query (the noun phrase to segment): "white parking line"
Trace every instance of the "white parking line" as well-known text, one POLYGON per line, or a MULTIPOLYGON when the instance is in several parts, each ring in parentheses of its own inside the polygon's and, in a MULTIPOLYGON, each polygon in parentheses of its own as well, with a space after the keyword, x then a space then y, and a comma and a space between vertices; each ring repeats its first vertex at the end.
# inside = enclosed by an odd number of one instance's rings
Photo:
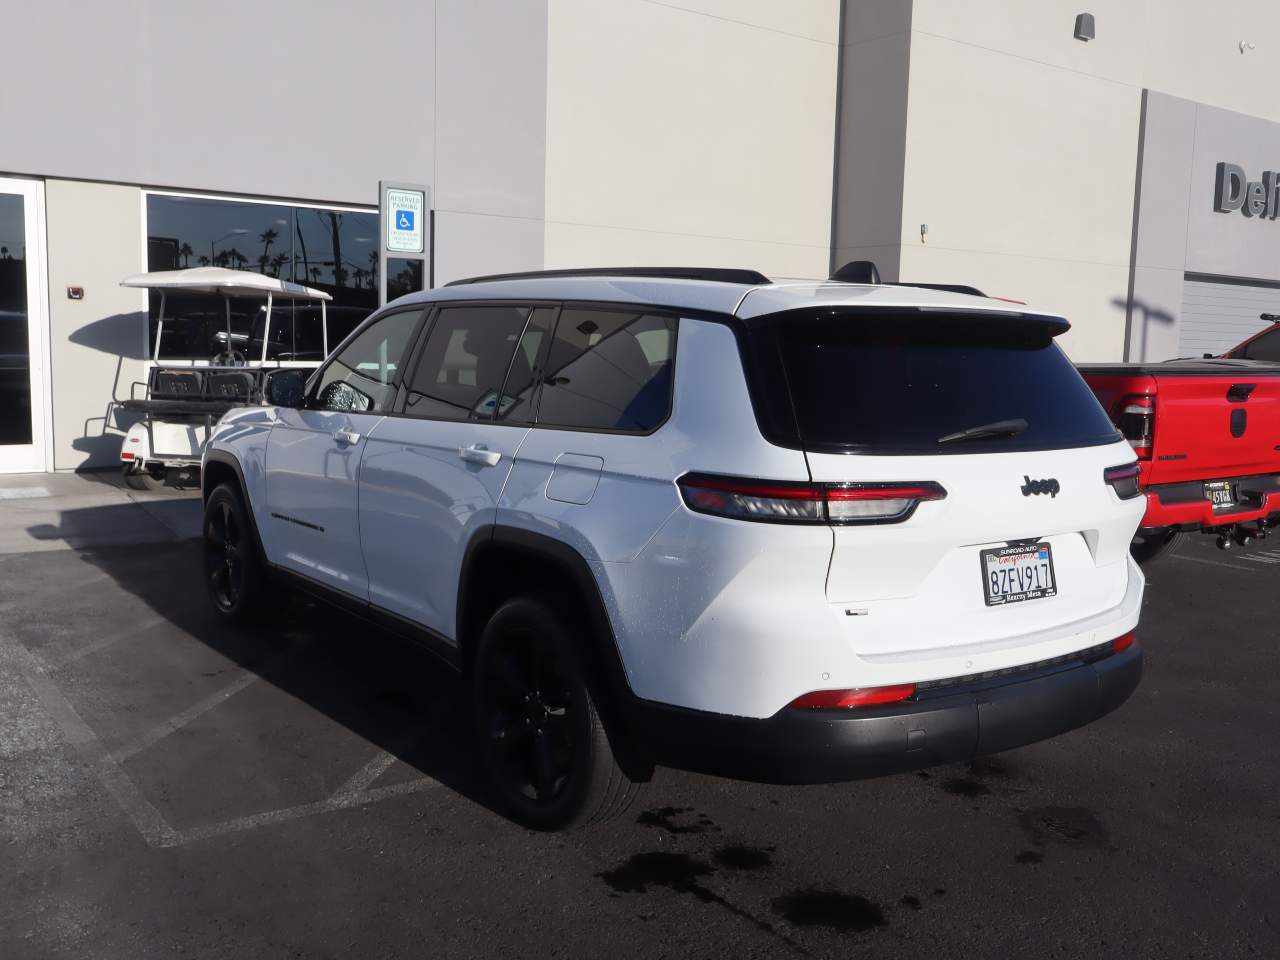
POLYGON ((1178 554, 1173 557, 1173 559, 1205 564, 1237 571, 1248 571, 1253 572, 1251 568, 1229 563, 1178 554))
POLYGON ((329 800, 336 800, 354 797, 362 793, 395 763, 397 758, 393 755, 385 751, 379 751, 374 758, 335 791, 329 800))
POLYGON ((75 747, 87 761, 100 781, 148 844, 159 847, 170 846, 182 842, 180 834, 171 827, 160 813, 145 797, 124 771, 106 755, 102 743, 22 644, 14 642, 18 656, 26 660, 23 670, 23 678, 35 694, 43 708, 59 727, 67 741, 75 747))
POLYGON ((43 657, 50 669, 60 669, 85 657, 114 645, 124 640, 133 639, 156 626, 169 622, 167 617, 156 615, 136 622, 124 629, 106 635, 81 647, 74 647, 59 655, 51 656, 46 652, 43 657))
POLYGON ((118 748, 106 757, 112 763, 122 763, 195 720, 260 679, 259 673, 247 672, 238 679, 199 701, 191 707, 175 715, 146 731, 128 743, 118 748))
POLYGON ((428 777, 422 777, 410 781, 343 796, 338 793, 324 800, 257 814, 185 830, 175 842, 183 844, 248 830, 262 826, 290 821, 307 817, 366 805, 390 798, 424 791, 440 786, 439 781, 428 777))

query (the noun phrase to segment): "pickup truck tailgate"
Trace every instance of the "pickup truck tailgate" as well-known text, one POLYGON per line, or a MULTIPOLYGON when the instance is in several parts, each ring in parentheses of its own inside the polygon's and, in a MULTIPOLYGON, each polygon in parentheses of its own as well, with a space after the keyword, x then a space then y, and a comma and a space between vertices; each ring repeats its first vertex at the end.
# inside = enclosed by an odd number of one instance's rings
POLYGON ((1106 409, 1118 423, 1121 408, 1137 397, 1154 403, 1151 460, 1143 465, 1144 485, 1173 483, 1274 473, 1280 470, 1280 365, 1227 360, 1175 361, 1160 364, 1082 365, 1079 369, 1106 409))
POLYGON ((1160 377, 1158 382, 1153 453, 1149 483, 1164 483, 1275 472, 1280 464, 1280 375, 1246 378, 1196 377, 1160 377))

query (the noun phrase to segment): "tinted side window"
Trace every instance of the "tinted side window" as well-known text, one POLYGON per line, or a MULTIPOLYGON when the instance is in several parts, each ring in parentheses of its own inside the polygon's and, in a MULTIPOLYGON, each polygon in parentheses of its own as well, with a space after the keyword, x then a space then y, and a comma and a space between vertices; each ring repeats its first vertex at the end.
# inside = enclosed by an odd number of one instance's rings
POLYGON ((561 313, 549 352, 537 416, 538 424, 594 430, 650 431, 662 423, 669 414, 676 319, 652 314, 565 307, 561 313))
POLYGON ((393 403, 398 382, 399 367, 421 315, 420 309, 391 314, 374 322, 338 353, 330 364, 324 368, 313 395, 312 408, 358 412, 378 412, 388 409, 393 403))
POLYGON ((420 360, 407 386, 405 414, 451 420, 491 419, 498 406, 498 397, 529 314, 529 308, 513 306, 447 307, 439 311, 423 348, 420 360))
POLYGON ((1275 362, 1280 362, 1280 328, 1260 336, 1251 343, 1244 352, 1244 356, 1248 359, 1275 362))

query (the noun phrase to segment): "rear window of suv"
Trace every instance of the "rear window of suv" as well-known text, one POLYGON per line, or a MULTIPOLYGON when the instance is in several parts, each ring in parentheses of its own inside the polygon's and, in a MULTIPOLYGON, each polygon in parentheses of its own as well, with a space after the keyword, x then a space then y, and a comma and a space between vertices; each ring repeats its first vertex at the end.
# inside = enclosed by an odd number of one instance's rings
POLYGON ((1113 442, 1120 436, 1082 378, 1052 339, 1052 327, 1033 319, 976 317, 962 314, 826 313, 821 316, 783 314, 751 328, 747 334, 752 393, 761 427, 772 442, 819 451, 877 454, 956 454, 1078 447, 1113 442), (956 432, 1008 420, 1026 420, 1026 428, 1016 434, 939 443, 939 439, 956 432))

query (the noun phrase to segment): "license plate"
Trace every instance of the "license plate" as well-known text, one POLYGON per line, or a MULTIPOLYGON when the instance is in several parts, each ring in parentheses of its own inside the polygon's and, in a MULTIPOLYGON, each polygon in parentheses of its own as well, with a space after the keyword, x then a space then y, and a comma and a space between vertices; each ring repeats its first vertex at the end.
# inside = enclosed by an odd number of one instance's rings
POLYGON ((1234 505, 1235 499, 1230 481, 1213 481, 1203 483, 1205 496, 1214 507, 1230 507, 1234 505))
POLYGON ((981 560, 983 569, 985 602, 987 606, 996 606, 1055 596, 1056 586, 1051 547, 1048 543, 1034 543, 992 548, 981 551, 981 560))

